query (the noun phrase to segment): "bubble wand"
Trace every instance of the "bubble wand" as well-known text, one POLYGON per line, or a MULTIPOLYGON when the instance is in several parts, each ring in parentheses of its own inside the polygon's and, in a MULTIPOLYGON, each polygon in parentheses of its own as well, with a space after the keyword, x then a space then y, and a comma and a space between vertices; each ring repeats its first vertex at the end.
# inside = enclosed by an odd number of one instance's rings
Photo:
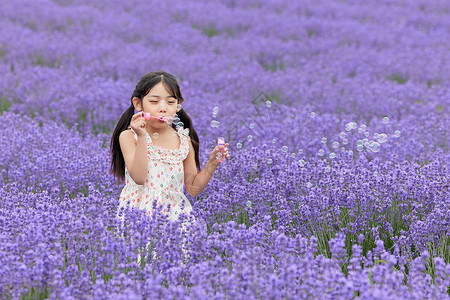
POLYGON ((169 122, 171 121, 171 117, 165 116, 153 116, 149 113, 142 112, 142 116, 145 120, 149 120, 150 118, 154 118, 160 120, 160 121, 169 122))
POLYGON ((219 152, 217 153, 216 157, 220 162, 224 162, 226 160, 225 151, 225 142, 224 137, 219 137, 218 140, 218 148, 219 152))

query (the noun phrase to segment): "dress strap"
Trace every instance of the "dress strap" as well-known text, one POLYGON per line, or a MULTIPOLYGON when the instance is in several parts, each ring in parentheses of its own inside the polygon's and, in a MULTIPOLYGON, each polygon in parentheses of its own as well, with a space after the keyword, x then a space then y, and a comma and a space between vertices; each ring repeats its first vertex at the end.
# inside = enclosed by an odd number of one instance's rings
POLYGON ((136 132, 130 127, 129 128, 134 135, 135 139, 137 140, 138 139, 137 136, 136 132))

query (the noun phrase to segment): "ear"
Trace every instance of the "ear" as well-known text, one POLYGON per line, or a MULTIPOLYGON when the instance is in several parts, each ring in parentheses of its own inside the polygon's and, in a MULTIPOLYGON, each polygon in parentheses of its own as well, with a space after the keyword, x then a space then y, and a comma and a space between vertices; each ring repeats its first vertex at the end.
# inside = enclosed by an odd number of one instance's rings
POLYGON ((133 97, 132 101, 134 106, 137 111, 141 111, 143 110, 142 106, 142 102, 139 98, 135 97, 133 97))

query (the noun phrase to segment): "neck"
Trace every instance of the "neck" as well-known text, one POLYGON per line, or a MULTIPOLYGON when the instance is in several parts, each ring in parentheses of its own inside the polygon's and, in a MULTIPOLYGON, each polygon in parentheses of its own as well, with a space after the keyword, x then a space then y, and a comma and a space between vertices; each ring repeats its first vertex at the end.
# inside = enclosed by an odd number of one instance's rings
POLYGON ((172 127, 168 126, 162 128, 158 128, 147 126, 146 129, 150 136, 151 136, 155 133, 158 133, 158 135, 164 135, 170 133, 174 130, 172 127))

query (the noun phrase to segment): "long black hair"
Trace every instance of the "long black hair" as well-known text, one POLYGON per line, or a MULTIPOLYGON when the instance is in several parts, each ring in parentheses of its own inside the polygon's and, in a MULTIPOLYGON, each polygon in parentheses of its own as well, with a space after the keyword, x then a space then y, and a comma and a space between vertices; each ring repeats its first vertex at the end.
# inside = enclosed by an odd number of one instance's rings
MULTIPOLYGON (((132 94, 130 107, 124 112, 117 123, 111 138, 110 146, 111 160, 110 173, 122 182, 125 177, 125 163, 119 142, 119 137, 121 133, 129 127, 132 117, 134 114, 134 106, 132 100, 135 97, 139 98, 141 102, 143 99, 156 84, 162 82, 165 87, 178 101, 178 103, 183 102, 183 99, 178 82, 174 76, 164 71, 148 72, 140 78, 132 94)), ((199 139, 197 134, 193 127, 193 124, 191 119, 182 108, 177 114, 184 128, 189 128, 189 136, 192 142, 195 152, 195 159, 197 170, 200 171, 199 148, 199 139)), ((171 127, 175 128, 174 123, 171 127)))

